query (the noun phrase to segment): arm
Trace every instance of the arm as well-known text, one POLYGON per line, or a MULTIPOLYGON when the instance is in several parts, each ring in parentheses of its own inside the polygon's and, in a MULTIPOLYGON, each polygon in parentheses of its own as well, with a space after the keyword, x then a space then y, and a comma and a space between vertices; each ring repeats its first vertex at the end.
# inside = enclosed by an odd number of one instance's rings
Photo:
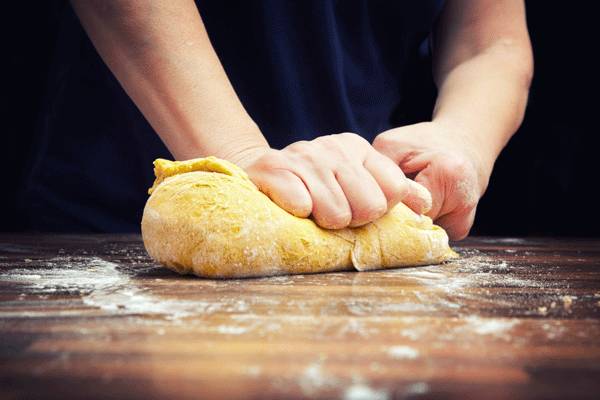
POLYGON ((332 135, 307 142, 294 143, 282 150, 271 149, 257 126, 242 106, 211 44, 193 0, 72 0, 76 13, 101 56, 174 156, 181 159, 212 155, 231 161, 246 169, 253 182, 283 208, 295 215, 305 217, 311 214, 319 225, 328 228, 339 228, 362 225, 379 217, 390 207, 402 200, 418 212, 426 208, 430 200, 407 179, 397 165, 373 149, 367 141, 353 134, 332 135))
POLYGON ((195 4, 192 0, 173 1, 169 0, 110 0, 73 0, 72 4, 84 27, 101 56, 176 159, 185 159, 207 155, 214 155, 228 159, 247 150, 269 146, 254 122, 244 109, 227 77, 211 44, 195 4))
POLYGON ((526 25, 524 3, 516 0, 449 0, 445 6, 433 37, 434 76, 438 89, 438 97, 431 122, 393 129, 379 135, 374 144, 377 149, 397 162, 405 173, 412 175, 432 192, 433 207, 429 215, 447 230, 452 238, 459 239, 467 235, 472 225, 478 200, 485 192, 494 163, 500 152, 522 121, 533 70, 532 54, 526 25))
MULTIPOLYGON (((533 58, 526 24, 524 2, 516 0, 487 0, 483 1, 456 0, 448 2, 434 36, 433 46, 434 62, 434 76, 439 92, 432 120, 455 126, 455 131, 464 135, 474 142, 481 155, 485 170, 491 172, 495 159, 522 122, 533 72, 533 58)), ((486 184, 489 176, 481 176, 486 184)))

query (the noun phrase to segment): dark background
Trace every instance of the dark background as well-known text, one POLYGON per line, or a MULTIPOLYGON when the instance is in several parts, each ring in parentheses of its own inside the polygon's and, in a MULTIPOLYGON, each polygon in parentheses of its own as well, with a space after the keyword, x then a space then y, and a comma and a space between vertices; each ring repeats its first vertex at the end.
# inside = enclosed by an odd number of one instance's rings
MULTIPOLYGON (((568 236, 600 236, 600 215, 598 201, 600 131, 597 124, 597 75, 599 71, 594 61, 599 47, 592 2, 583 1, 563 2, 532 1, 527 2, 528 22, 534 50, 536 68, 525 121, 498 160, 488 191, 480 203, 476 221, 472 234, 515 236, 539 235, 568 236)), ((52 58, 57 27, 57 17, 65 5, 64 1, 42 1, 38 2, 17 2, 3 6, 1 30, 2 58, 0 105, 2 112, 0 143, 1 158, 0 231, 21 231, 26 229, 18 212, 15 194, 21 181, 36 125, 36 117, 43 103, 47 70, 52 58)), ((428 104, 430 97, 425 96, 414 104, 428 104)))

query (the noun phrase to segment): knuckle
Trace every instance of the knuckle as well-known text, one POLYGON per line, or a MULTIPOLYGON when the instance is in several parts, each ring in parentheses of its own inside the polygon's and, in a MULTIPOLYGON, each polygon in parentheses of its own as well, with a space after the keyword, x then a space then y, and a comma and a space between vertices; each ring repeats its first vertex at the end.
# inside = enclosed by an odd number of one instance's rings
POLYGON ((357 185, 357 179, 361 176, 360 172, 360 168, 362 168, 362 165, 357 163, 356 161, 340 159, 335 159, 337 160, 333 160, 333 171, 336 177, 339 179, 343 177, 346 181, 350 180, 353 185, 357 185))
POLYGON ((320 169, 328 165, 330 160, 324 156, 320 149, 310 142, 304 143, 295 143, 293 148, 286 148, 286 152, 289 152, 289 158, 288 162, 294 165, 305 165, 303 166, 311 165, 315 168, 320 169))
POLYGON ((311 142, 314 143, 318 144, 325 145, 332 142, 335 142, 336 140, 337 135, 333 134, 334 135, 325 135, 314 138, 311 142))
POLYGON ((269 151, 262 156, 256 161, 255 165, 257 169, 264 170, 270 170, 282 168, 286 166, 287 164, 285 155, 278 151, 269 151))
POLYGON ((362 144, 367 143, 368 145, 368 141, 361 136, 357 134, 349 132, 344 132, 334 136, 337 136, 343 140, 351 141, 362 144))
POLYGON ((373 147, 377 149, 382 148, 388 147, 391 141, 391 137, 390 133, 388 133, 384 132, 376 136, 373 142, 373 147))
POLYGON ((315 142, 320 144, 329 149, 335 150, 342 154, 346 153, 349 145, 355 146, 359 146, 362 148, 371 147, 368 141, 362 137, 354 133, 344 132, 344 133, 322 136, 314 140, 315 142))
POLYGON ((291 144, 284 148, 282 151, 287 154, 291 154, 296 157, 299 157, 303 159, 313 157, 316 152, 314 146, 311 142, 305 141, 299 141, 291 144))
POLYGON ((328 135, 322 136, 317 138, 312 141, 323 149, 327 151, 332 151, 341 152, 343 147, 340 142, 338 135, 328 135))
POLYGON ((303 140, 301 141, 297 141, 293 143, 290 144, 284 148, 284 150, 302 153, 305 152, 310 152, 310 142, 303 140))

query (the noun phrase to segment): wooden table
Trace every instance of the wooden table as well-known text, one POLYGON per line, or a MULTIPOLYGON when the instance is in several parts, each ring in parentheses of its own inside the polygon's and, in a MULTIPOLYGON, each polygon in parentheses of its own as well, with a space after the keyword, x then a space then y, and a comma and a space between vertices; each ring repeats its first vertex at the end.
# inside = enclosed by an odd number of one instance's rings
POLYGON ((420 398, 600 398, 600 240, 576 240, 472 238, 456 247, 464 258, 444 265, 359 273, 342 273, 221 281, 179 276, 153 263, 146 254, 138 235, 34 236, 0 235, 0 397, 5 398, 314 398, 367 399, 420 398))

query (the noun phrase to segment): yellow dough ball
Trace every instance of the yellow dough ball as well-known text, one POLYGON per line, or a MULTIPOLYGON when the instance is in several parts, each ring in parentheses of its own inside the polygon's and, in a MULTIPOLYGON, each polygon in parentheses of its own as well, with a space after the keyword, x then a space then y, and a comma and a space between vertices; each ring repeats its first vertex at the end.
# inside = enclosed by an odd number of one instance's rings
POLYGON ((151 195, 145 207, 142 222, 142 234, 146 249, 155 260, 180 273, 215 278, 252 277, 273 275, 311 273, 347 270, 367 270, 438 263, 457 256, 448 245, 448 237, 443 229, 433 224, 429 217, 416 214, 403 204, 399 204, 378 220, 361 227, 333 230, 322 229, 310 219, 295 217, 276 205, 252 183, 244 171, 230 162, 211 157, 178 162, 159 159, 155 161, 156 182, 149 191, 151 195))

